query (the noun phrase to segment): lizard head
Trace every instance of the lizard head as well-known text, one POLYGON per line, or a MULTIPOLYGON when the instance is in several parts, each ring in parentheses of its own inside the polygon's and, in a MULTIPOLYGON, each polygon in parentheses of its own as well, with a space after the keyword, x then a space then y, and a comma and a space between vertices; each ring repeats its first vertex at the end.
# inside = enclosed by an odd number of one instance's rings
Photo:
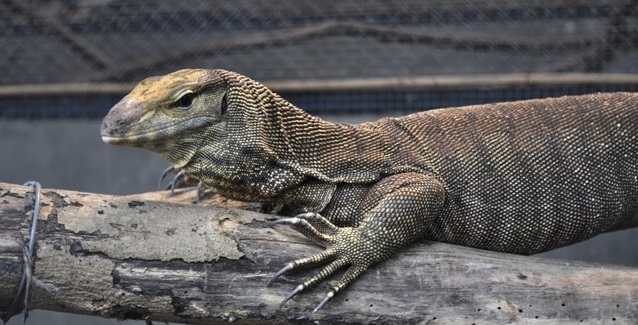
MULTIPOLYGON (((260 201, 264 198, 271 199, 283 191, 303 180, 303 172, 298 170, 297 156, 289 154, 292 144, 306 148, 308 143, 302 139, 303 127, 319 121, 288 102, 258 82, 234 72, 217 69, 213 70, 181 70, 167 75, 145 79, 111 109, 103 121, 101 131, 103 141, 107 143, 139 147, 161 154, 173 167, 183 170, 228 197, 248 201, 260 201), (294 139, 287 130, 298 130, 298 137, 294 139)), ((329 132, 320 132, 329 136, 329 132)))
MULTIPOLYGON (((220 124, 224 119, 226 113, 228 86, 213 70, 190 70, 180 70, 164 76, 147 78, 138 84, 134 89, 112 108, 103 121, 101 128, 102 139, 105 143, 140 147, 157 152, 169 159, 178 157, 182 161, 187 158, 188 152, 196 149, 201 138, 200 134, 202 130, 212 125, 220 124)), ((179 164, 178 160, 172 162, 179 164)))

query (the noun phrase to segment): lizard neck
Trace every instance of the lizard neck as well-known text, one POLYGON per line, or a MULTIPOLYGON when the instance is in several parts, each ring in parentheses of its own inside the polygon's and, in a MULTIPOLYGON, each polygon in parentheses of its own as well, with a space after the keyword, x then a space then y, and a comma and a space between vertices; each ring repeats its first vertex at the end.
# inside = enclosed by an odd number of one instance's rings
POLYGON ((313 177, 326 182, 335 183, 343 182, 350 183, 366 183, 378 180, 385 174, 392 172, 393 166, 383 149, 387 147, 385 134, 375 129, 375 123, 367 123, 356 125, 329 122, 305 112, 273 93, 267 105, 263 105, 263 116, 258 129, 263 130, 262 141, 277 163, 299 173, 313 177))
POLYGON ((173 151, 166 157, 173 164, 198 178, 227 197, 243 200, 270 200, 310 179, 331 183, 367 183, 375 181, 393 172, 393 166, 386 151, 388 138, 376 128, 376 123, 353 125, 328 122, 304 112, 254 80, 229 72, 220 70, 216 73, 228 83, 228 114, 222 122, 193 132, 190 138, 173 147, 173 151))

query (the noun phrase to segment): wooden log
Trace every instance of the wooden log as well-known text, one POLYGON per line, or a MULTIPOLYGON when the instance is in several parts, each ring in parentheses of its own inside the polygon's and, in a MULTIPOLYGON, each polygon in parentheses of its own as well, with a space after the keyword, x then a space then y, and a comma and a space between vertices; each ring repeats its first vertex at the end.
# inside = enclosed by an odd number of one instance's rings
MULTIPOLYGON (((318 248, 284 226, 271 227, 267 220, 273 216, 254 212, 255 205, 225 200, 214 196, 201 205, 189 204, 193 191, 181 191, 172 197, 168 191, 129 196, 115 196, 59 190, 44 189, 39 221, 34 276, 56 287, 57 293, 48 292, 37 286, 33 288, 30 308, 130 319, 141 319, 195 324, 276 322, 309 323, 394 323, 471 324, 520 323, 546 324, 567 323, 596 323, 633 324, 638 318, 638 270, 633 268, 511 255, 424 241, 418 242, 391 259, 374 267, 347 290, 336 297, 316 314, 309 313, 326 293, 327 283, 298 296, 281 308, 277 307, 282 298, 313 271, 285 276, 268 289, 266 283, 273 273, 290 260, 318 252, 318 248)), ((8 310, 21 275, 21 249, 27 236, 28 214, 33 208, 33 188, 0 182, 0 313, 8 310)))

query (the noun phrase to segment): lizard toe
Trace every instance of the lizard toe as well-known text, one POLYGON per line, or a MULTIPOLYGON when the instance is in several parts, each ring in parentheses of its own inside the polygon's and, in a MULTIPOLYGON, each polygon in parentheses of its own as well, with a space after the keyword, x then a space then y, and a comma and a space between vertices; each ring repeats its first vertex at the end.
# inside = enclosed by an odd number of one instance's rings
POLYGON ((324 247, 327 247, 331 241, 333 236, 329 234, 325 234, 322 230, 324 230, 324 226, 318 223, 319 229, 312 224, 308 219, 297 217, 293 217, 291 218, 281 218, 276 220, 271 223, 274 224, 287 224, 293 229, 302 234, 307 238, 315 243, 324 247))
POLYGON ((351 284, 368 270, 367 266, 358 265, 354 265, 349 268, 336 286, 332 287, 323 300, 313 309, 312 313, 314 314, 319 310, 329 301, 341 291, 351 284))
POLYGON ((302 213, 295 216, 296 217, 307 221, 314 227, 319 231, 325 234, 333 235, 336 234, 339 229, 340 228, 336 226, 327 219, 317 213, 311 212, 305 212, 307 213, 302 213))
POLYGON ((334 259, 336 255, 336 250, 332 249, 327 249, 310 257, 298 259, 291 262, 274 274, 268 282, 266 286, 271 286, 274 281, 281 276, 292 271, 297 271, 306 269, 314 267, 320 265, 324 264, 334 259))
POLYGON ((279 305, 278 307, 280 308, 284 306, 286 302, 287 302, 295 296, 306 288, 306 287, 302 284, 298 286, 285 297, 279 305))
POLYGON ((158 183, 158 187, 162 190, 162 183, 165 178, 169 175, 175 173, 175 174, 171 180, 168 184, 164 189, 167 190, 171 189, 171 194, 173 194, 175 189, 178 187, 178 184, 182 179, 183 178, 187 177, 185 172, 183 170, 179 170, 171 166, 166 169, 165 169, 161 175, 158 183))
POLYGON ((175 189, 182 187, 186 187, 193 186, 195 181, 199 182, 198 183, 196 188, 195 197, 192 202, 194 203, 198 203, 202 200, 203 193, 206 187, 204 183, 196 179, 187 173, 183 170, 178 169, 172 166, 170 166, 164 170, 160 176, 158 183, 158 188, 160 189, 171 190, 171 195, 175 194, 174 193, 175 189), (163 181, 171 174, 174 174, 173 178, 170 181, 164 188, 162 185, 163 181))
POLYGON ((166 188, 171 190, 171 194, 174 194, 175 189, 178 187, 178 182, 186 175, 184 171, 182 170, 180 170, 174 177, 171 181, 167 186, 168 187, 166 188))
MULTIPOLYGON (((160 189, 164 188, 162 186, 162 183, 166 177, 170 174, 177 173, 176 167, 170 166, 164 170, 160 176, 158 184, 158 188, 160 189)), ((172 181, 171 183, 173 183, 172 181)))
POLYGON ((198 182, 196 189, 196 193, 193 203, 198 203, 201 201, 204 191, 206 188, 205 184, 201 181, 198 182))
POLYGON ((315 286, 319 283, 326 279, 337 271, 341 269, 349 264, 346 259, 336 259, 326 266, 316 274, 312 277, 307 280, 294 289, 288 296, 286 296, 280 305, 280 307, 282 306, 289 300, 299 293, 307 289, 315 286))
MULTIPOLYGON (((347 267, 347 270, 337 284, 333 286, 326 296, 314 310, 315 312, 322 308, 330 299, 350 285, 359 277, 367 271, 370 266, 378 261, 374 256, 384 255, 376 252, 374 244, 367 243, 363 238, 364 236, 360 229, 350 228, 340 228, 337 235, 329 236, 327 240, 329 245, 327 249, 308 258, 304 258, 293 261, 277 272, 269 282, 269 286, 278 277, 293 270, 299 270, 325 264, 331 262, 314 275, 302 283, 295 289, 282 301, 281 306, 298 294, 308 289, 317 285, 331 276, 339 270, 347 267)), ((288 218, 291 219, 298 219, 290 222, 302 224, 307 220, 296 218, 288 218)))

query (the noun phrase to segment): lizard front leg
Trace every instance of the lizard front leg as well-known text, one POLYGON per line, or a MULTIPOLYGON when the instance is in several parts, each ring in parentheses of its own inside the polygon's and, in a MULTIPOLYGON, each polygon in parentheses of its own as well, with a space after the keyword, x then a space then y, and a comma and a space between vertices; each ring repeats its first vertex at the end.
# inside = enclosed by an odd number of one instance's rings
POLYGON ((196 188, 195 197, 192 203, 199 203, 201 199, 206 186, 203 182, 186 173, 184 170, 180 170, 172 166, 170 166, 164 170, 160 177, 158 184, 159 190, 163 189, 162 183, 165 178, 170 174, 175 174, 165 189, 167 190, 171 189, 171 195, 174 194, 174 190, 177 188, 193 186, 197 183, 196 188))
POLYGON ((305 213, 293 218, 282 219, 277 223, 287 223, 313 241, 325 247, 324 251, 310 257, 296 260, 288 264, 269 281, 269 285, 279 276, 292 270, 308 268, 331 262, 315 275, 298 286, 282 301, 282 305, 297 294, 321 282, 338 270, 347 267, 347 271, 337 284, 333 286, 324 299, 313 311, 313 313, 320 309, 328 300, 352 283, 373 265, 386 259, 401 248, 411 243, 422 235, 435 218, 439 215, 445 203, 446 192, 442 183, 433 176, 417 173, 401 173, 383 178, 372 186, 362 202, 356 216, 360 221, 357 227, 336 227, 328 220, 314 213, 305 213))

